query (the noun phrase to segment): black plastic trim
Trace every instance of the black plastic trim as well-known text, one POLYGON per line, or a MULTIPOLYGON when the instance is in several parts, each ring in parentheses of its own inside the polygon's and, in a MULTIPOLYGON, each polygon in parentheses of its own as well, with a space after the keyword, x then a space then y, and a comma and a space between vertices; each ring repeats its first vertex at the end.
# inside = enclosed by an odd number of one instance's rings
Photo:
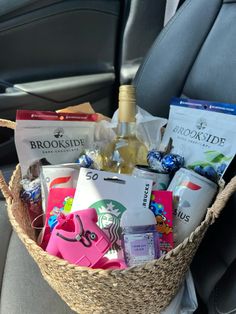
POLYGON ((83 1, 78 1, 76 2, 71 0, 66 2, 57 3, 48 7, 38 9, 38 10, 26 13, 20 16, 11 19, 1 23, 0 26, 0 32, 11 30, 18 27, 27 25, 28 24, 46 19, 50 17, 56 16, 72 12, 79 11, 84 11, 97 12, 110 15, 119 16, 119 1, 113 1, 109 2, 103 1, 86 1, 86 3, 83 1), (103 3, 103 7, 101 10, 101 3, 103 3))

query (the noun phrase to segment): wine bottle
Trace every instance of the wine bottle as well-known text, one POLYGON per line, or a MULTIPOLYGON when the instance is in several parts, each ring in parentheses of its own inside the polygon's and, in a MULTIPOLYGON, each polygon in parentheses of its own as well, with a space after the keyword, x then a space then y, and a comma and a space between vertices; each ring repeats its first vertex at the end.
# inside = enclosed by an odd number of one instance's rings
POLYGON ((139 140, 136 136, 136 121, 135 117, 136 113, 136 106, 135 89, 133 85, 121 85, 119 91, 119 101, 118 118, 117 135, 115 139, 110 143, 106 146, 103 152, 104 170, 119 173, 131 174, 136 164, 147 165, 147 148, 144 143, 139 140))

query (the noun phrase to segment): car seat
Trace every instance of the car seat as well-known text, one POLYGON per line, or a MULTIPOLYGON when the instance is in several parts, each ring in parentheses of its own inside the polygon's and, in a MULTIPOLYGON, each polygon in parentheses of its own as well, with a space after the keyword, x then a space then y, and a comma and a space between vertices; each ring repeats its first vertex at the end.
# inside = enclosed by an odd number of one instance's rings
MULTIPOLYGON (((155 115, 168 117, 170 100, 172 96, 180 96, 197 99, 236 103, 236 91, 235 87, 236 77, 236 1, 230 0, 187 0, 181 7, 156 39, 134 79, 137 91, 137 104, 155 115)), ((236 248, 235 244, 236 236, 236 213, 235 209, 236 201, 236 195, 234 195, 229 202, 218 220, 210 229, 200 247, 192 265, 192 270, 198 294, 208 308, 208 313, 236 313, 236 248)), ((228 171, 226 180, 235 174, 235 161, 228 171)))
MULTIPOLYGON (((137 90, 137 99, 138 105, 155 115, 168 117, 169 103, 172 96, 182 96, 191 98, 236 103, 236 90, 234 84, 236 80, 236 1, 230 0, 186 0, 157 38, 136 75, 134 80, 137 90)), ((218 221, 209 230, 192 264, 192 270, 199 298, 206 304, 208 313, 236 313, 236 246, 234 245, 236 236, 236 214, 234 210, 236 199, 234 194, 218 221)), ((8 244, 1 242, 0 271, 2 270, 2 284, 0 310, 0 314, 26 314, 30 313, 41 314, 46 312, 60 314, 73 313, 47 284, 42 279, 38 269, 14 233, 9 232, 4 237, 1 233, 4 229, 0 228, 0 237, 8 244)), ((234 173, 229 173, 230 177, 234 173)))

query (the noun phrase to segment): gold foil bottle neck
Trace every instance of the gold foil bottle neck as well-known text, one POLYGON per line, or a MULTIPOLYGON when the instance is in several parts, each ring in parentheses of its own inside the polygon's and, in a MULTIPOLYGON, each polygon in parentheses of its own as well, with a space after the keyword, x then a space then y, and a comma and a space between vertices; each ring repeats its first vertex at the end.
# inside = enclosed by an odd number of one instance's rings
POLYGON ((135 87, 132 85, 121 85, 119 89, 119 122, 135 122, 136 108, 136 104, 135 87))

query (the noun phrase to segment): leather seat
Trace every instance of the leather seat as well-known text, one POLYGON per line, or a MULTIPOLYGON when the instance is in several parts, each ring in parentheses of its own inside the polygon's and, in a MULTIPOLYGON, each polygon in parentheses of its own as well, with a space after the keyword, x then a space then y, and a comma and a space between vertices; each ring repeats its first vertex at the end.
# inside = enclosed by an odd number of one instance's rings
MULTIPOLYGON (((72 314, 74 313, 48 284, 42 277, 38 267, 16 234, 12 230, 10 223, 7 216, 7 212, 5 202, 2 195, 0 193, 0 278, 0 314, 42 314, 46 313, 67 314, 72 314)), ((0 167, 4 174, 6 181, 8 181, 11 175, 15 165, 0 167)))
MULTIPOLYGON (((180 8, 155 41, 137 74, 134 81, 137 89, 137 95, 138 105, 155 115, 168 116, 170 100, 172 96, 181 96, 191 98, 236 103, 236 91, 235 87, 236 77, 236 1, 230 0, 187 0, 180 8)), ((236 313, 236 219, 236 195, 234 195, 229 202, 218 220, 209 230, 197 253, 192 264, 192 270, 198 294, 208 308, 208 313, 236 313)), ((228 179, 235 174, 235 163, 228 172, 228 179)), ((199 313, 204 313, 202 309, 199 313)))
MULTIPOLYGON (((236 90, 234 82, 236 81, 236 1, 230 0, 186 0, 175 16, 167 25, 155 41, 136 76, 134 82, 137 88, 137 95, 138 105, 144 108, 153 114, 161 116, 168 116, 170 100, 172 96, 184 96, 189 98, 211 100, 236 103, 236 90)), ((235 209, 236 199, 234 194, 218 221, 209 230, 197 253, 192 264, 192 270, 198 294, 202 300, 207 306, 207 313, 236 313, 236 251, 235 247, 236 229, 236 213, 235 209)), ((16 237, 9 232, 6 236, 6 241, 10 240, 8 248, 6 261, 2 284, 0 311, 4 314, 26 314, 30 313, 39 314, 45 313, 47 306, 49 313, 72 313, 46 283, 42 283, 38 270, 26 252, 21 247, 16 237), (28 276, 28 280, 23 289, 18 289, 22 284, 22 273, 28 276), (34 289, 33 299, 31 296, 34 289)), ((4 256, 1 250, 0 259, 4 269, 4 256)), ((203 310, 198 313, 204 314, 203 310)), ((233 175, 233 171, 228 176, 233 175)))

